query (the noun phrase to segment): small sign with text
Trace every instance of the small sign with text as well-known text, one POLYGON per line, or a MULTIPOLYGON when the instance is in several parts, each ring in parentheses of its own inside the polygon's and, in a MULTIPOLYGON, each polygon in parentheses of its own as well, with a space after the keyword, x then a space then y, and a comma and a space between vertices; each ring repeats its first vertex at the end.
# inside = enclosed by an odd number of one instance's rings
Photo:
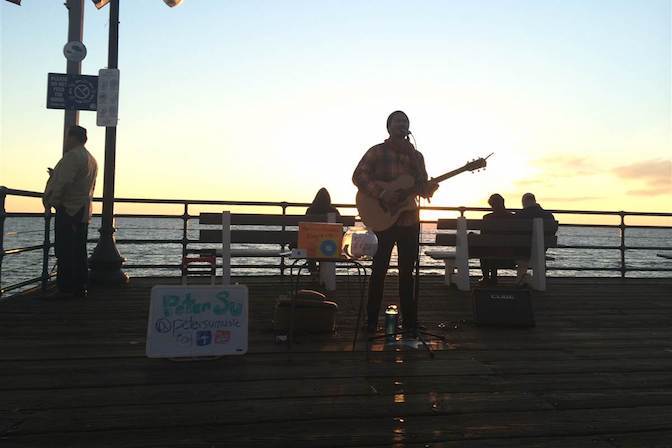
POLYGON ((220 285, 218 286, 156 286, 152 288, 147 334, 146 355, 153 358, 197 357, 246 354, 248 347, 248 288, 241 285, 220 285))
POLYGON ((119 95, 119 91, 120 73, 118 69, 100 69, 98 77, 97 105, 97 112, 96 121, 98 126, 111 127, 116 127, 118 119, 119 95))

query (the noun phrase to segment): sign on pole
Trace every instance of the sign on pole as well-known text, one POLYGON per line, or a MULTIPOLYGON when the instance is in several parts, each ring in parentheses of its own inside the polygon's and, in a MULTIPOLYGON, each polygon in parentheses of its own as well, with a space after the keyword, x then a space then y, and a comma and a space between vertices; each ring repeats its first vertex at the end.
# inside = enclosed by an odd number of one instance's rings
POLYGON ((72 74, 48 73, 47 104, 47 108, 52 109, 81 110, 86 110, 95 111, 97 107, 98 76, 72 74))
POLYGON ((152 287, 146 345, 146 355, 151 358, 197 357, 246 354, 248 348, 248 288, 242 285, 196 286, 157 286, 152 287))
POLYGON ((85 58, 87 54, 87 50, 85 46, 82 42, 78 41, 69 41, 64 47, 63 51, 64 55, 68 61, 75 62, 81 62, 85 58))
POLYGON ((99 69, 97 101, 98 106, 97 111, 97 126, 112 127, 117 126, 118 117, 119 89, 120 73, 118 69, 99 69))

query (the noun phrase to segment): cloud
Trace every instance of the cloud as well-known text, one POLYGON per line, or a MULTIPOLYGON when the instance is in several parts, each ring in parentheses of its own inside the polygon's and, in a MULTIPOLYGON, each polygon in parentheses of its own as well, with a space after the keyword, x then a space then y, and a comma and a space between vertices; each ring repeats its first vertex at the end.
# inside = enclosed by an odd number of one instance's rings
POLYGON ((514 184, 521 187, 537 187, 550 184, 548 183, 550 182, 546 179, 536 178, 533 178, 529 179, 520 179, 515 181, 514 184))
POLYGON ((672 188, 669 186, 665 186, 660 188, 642 189, 638 190, 631 190, 627 192, 628 195, 643 196, 656 196, 670 194, 672 193, 672 188))
POLYGON ((584 196, 582 197, 548 197, 538 198, 539 200, 543 199, 544 202, 585 202, 589 201, 602 200, 606 198, 599 196, 584 196))
POLYGON ((612 172, 617 176, 623 179, 630 180, 641 181, 645 183, 648 188, 629 191, 629 194, 645 196, 646 195, 658 195, 672 193, 672 160, 660 159, 652 159, 644 161, 613 168, 612 172))
POLYGON ((595 164, 592 160, 587 157, 570 154, 566 155, 558 154, 554 154, 538 159, 534 162, 547 170, 552 170, 555 177, 564 176, 587 175, 592 175, 601 171, 599 165, 595 164))

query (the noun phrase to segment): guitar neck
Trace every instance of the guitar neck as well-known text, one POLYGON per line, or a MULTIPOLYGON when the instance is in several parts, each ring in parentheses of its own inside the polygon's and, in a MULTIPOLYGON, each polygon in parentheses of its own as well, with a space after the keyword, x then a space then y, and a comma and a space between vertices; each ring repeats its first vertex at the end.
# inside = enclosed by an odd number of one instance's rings
POLYGON ((468 170, 465 165, 462 167, 457 169, 446 173, 437 177, 430 179, 434 182, 440 183, 441 182, 457 175, 468 170))

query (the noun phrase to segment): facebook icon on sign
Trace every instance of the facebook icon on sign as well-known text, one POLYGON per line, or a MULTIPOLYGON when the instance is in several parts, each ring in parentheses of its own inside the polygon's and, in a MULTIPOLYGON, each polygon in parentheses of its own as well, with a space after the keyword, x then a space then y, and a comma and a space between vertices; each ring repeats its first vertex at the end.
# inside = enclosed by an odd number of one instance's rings
POLYGON ((210 345, 212 341, 212 335, 211 331, 197 331, 196 336, 197 345, 199 346, 203 346, 210 345))

